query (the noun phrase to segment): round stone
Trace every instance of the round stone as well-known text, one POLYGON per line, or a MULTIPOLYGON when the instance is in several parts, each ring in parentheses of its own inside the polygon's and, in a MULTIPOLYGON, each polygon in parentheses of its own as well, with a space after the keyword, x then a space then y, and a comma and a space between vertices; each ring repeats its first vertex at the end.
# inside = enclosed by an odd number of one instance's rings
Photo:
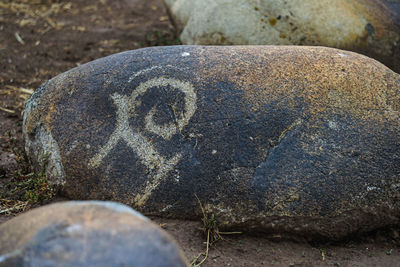
POLYGON ((14 218, 0 225, 0 266, 161 266, 188 266, 182 252, 169 235, 154 224, 148 219, 127 206, 113 202, 89 201, 74 201, 54 204, 35 209, 14 218))

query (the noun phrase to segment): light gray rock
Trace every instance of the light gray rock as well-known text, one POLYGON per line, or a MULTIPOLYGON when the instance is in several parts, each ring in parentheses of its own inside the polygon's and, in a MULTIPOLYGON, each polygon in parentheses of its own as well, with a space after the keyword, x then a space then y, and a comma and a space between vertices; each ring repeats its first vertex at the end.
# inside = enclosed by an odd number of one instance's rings
POLYGON ((396 71, 400 72, 400 46, 399 7, 397 2, 389 2, 382 0, 294 0, 287 1, 279 0, 164 0, 181 34, 181 39, 184 44, 197 44, 210 45, 214 44, 253 45, 317 45, 340 48, 365 54, 382 62, 396 71))

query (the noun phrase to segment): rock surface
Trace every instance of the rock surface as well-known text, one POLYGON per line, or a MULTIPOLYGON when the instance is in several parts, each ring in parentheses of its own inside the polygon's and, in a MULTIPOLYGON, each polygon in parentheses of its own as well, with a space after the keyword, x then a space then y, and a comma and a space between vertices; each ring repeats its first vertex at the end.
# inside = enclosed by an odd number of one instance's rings
POLYGON ((170 236, 146 218, 125 205, 112 202, 88 201, 75 201, 54 204, 35 209, 10 220, 0 226, 0 266, 172 266, 188 266, 181 251, 170 236))
POLYGON ((279 0, 186 0, 164 0, 181 35, 181 39, 184 44, 201 44, 208 45, 212 44, 259 45, 319 45, 344 49, 365 54, 382 62, 397 72, 400 72, 400 11, 398 1, 374 0, 293 0, 289 1, 279 0))
POLYGON ((195 194, 199 197, 208 212, 214 213, 221 227, 253 229, 257 231, 287 232, 315 238, 321 237, 340 238, 354 232, 365 231, 391 224, 399 223, 400 191, 400 76, 375 60, 351 52, 321 47, 252 46, 223 47, 179 46, 173 47, 140 49, 114 55, 85 64, 53 78, 34 93, 27 104, 24 120, 24 130, 27 152, 36 168, 45 170, 49 180, 62 186, 69 197, 76 199, 111 199, 125 203, 147 214, 184 218, 201 217, 195 194))

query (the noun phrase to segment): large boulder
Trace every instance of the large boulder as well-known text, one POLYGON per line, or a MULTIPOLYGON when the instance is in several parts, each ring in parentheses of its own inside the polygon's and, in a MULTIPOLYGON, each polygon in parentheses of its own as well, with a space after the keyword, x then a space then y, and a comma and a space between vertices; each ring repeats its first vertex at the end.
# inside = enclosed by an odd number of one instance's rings
POLYGON ((193 219, 201 215, 195 194, 199 197, 207 212, 214 213, 221 227, 246 228, 264 231, 287 232, 315 237, 339 238, 353 232, 364 231, 399 222, 400 160, 400 76, 375 60, 351 52, 321 47, 249 46, 224 47, 179 46, 135 50, 114 55, 85 64, 53 78, 34 93, 27 104, 24 119, 26 150, 36 168, 45 170, 49 180, 62 186, 66 195, 75 199, 111 199, 125 203, 147 214, 193 219))
POLYGON ((112 202, 89 201, 83 202, 74 201, 54 204, 35 209, 10 220, 0 225, 0 266, 161 266, 188 266, 182 252, 168 234, 144 217, 127 206, 112 202))
POLYGON ((320 45, 354 51, 365 54, 382 62, 394 70, 400 73, 400 51, 399 2, 395 0, 293 0, 289 1, 281 0, 164 0, 181 35, 181 39, 184 44, 201 44, 208 45, 212 44, 259 45, 320 45))

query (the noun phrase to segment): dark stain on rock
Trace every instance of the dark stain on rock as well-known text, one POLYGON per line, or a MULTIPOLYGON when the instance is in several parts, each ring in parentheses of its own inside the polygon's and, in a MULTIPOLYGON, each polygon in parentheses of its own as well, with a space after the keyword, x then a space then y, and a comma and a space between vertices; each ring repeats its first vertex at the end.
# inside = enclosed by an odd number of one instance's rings
POLYGON ((372 24, 369 23, 365 25, 365 29, 369 35, 371 35, 375 33, 375 29, 374 28, 372 25, 372 24))
POLYGON ((270 20, 269 18, 269 23, 271 26, 275 26, 277 22, 277 19, 275 18, 271 18, 270 20))

